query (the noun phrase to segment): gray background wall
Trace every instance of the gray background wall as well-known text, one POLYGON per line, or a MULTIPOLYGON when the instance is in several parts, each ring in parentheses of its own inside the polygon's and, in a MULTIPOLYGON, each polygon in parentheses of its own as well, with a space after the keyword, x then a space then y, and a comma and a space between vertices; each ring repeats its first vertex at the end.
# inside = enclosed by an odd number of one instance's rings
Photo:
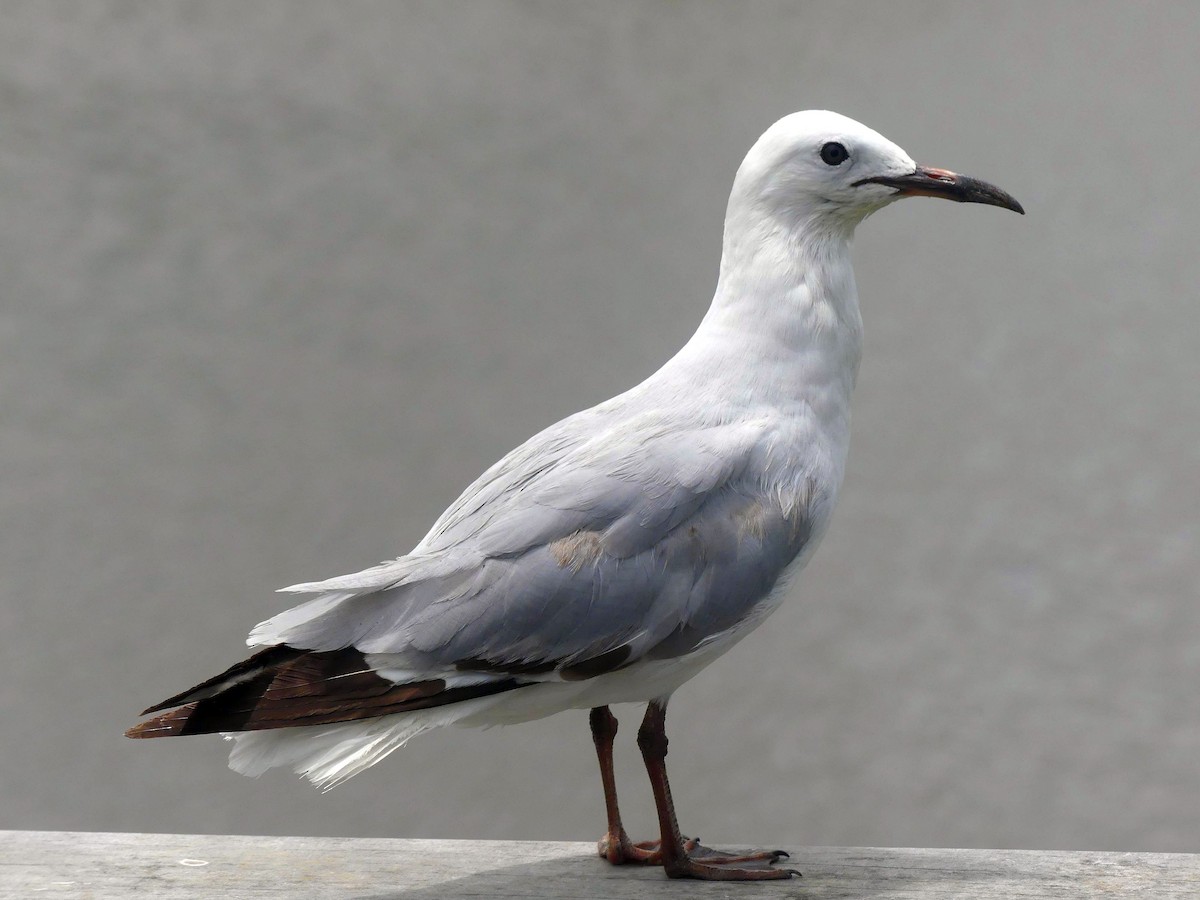
MULTIPOLYGON (((897 205, 864 225, 855 251, 867 333, 846 491, 827 542, 772 622, 676 695, 671 764, 685 828, 712 841, 1195 850, 1200 842, 1200 573, 1197 474, 1200 452, 1198 5, 1110 3, 4 3, 0 8, 0 648, 0 827, 31 828, 592 839, 603 829, 600 793, 583 713, 499 731, 435 733, 326 797, 284 772, 250 782, 228 772, 219 739, 132 743, 120 736, 140 708, 239 659, 246 630, 288 603, 273 588, 357 569, 406 550, 477 472, 535 430, 646 376, 687 338, 712 295, 726 192, 741 155, 772 120, 799 107, 834 107, 883 131, 920 160, 992 179, 1024 201, 1028 216, 919 200, 897 205)), ((654 819, 626 708, 618 762, 631 830, 646 836, 654 819)))

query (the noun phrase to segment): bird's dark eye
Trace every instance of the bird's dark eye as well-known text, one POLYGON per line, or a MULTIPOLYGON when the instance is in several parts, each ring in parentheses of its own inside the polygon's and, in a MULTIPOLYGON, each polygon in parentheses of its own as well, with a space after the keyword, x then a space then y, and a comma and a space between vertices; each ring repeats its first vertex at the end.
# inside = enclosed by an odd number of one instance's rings
POLYGON ((847 149, 841 143, 835 142, 828 142, 821 147, 820 154, 822 161, 828 165, 833 166, 837 166, 847 160, 849 156, 847 149))

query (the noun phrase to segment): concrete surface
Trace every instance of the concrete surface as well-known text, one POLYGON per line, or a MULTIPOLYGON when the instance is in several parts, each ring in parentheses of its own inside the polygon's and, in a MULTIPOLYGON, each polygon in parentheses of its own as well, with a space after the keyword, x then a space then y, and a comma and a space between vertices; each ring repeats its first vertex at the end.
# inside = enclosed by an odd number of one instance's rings
POLYGON ((514 900, 661 900, 702 896, 756 900, 862 898, 873 900, 927 900, 933 896, 965 900, 1099 900, 1193 899, 1200 884, 1200 854, 813 847, 792 847, 787 865, 803 867, 802 878, 721 885, 667 879, 660 866, 612 866, 597 857, 594 843, 262 837, 214 835, 35 832, 0 832, 0 900, 25 900, 36 895, 65 900, 125 900, 149 889, 157 900, 268 900, 273 897, 292 900, 477 900, 482 896, 514 900))

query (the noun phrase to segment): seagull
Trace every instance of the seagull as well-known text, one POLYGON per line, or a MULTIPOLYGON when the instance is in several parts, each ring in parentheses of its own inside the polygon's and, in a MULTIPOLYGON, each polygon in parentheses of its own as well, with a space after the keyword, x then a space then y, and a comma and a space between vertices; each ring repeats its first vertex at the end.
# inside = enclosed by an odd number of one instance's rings
POLYGON ((1024 211, 1013 197, 991 184, 942 169, 918 166, 905 151, 870 128, 834 112, 813 110, 786 115, 759 137, 737 171, 726 211, 719 275, 711 307, 683 348, 639 386, 546 428, 501 459, 465 490, 409 554, 356 573, 282 589, 309 599, 255 626, 246 642, 257 652, 223 672, 142 712, 157 715, 126 731, 133 739, 221 732, 231 741, 230 767, 249 776, 287 765, 325 790, 370 767, 420 733, 438 727, 513 724, 572 709, 588 710, 606 804, 607 830, 597 849, 609 863, 662 865, 667 876, 721 881, 790 878, 796 871, 772 865, 788 855, 779 850, 721 851, 705 847, 680 832, 666 771, 665 713, 672 693, 760 624, 785 599, 787 582, 806 564, 825 532, 844 476, 850 427, 850 399, 861 357, 862 325, 850 253, 855 228, 865 217, 902 197, 926 196, 1024 211), (610 704, 648 703, 637 737, 656 803, 660 835, 656 841, 632 842, 621 824, 611 755, 618 725, 610 704))

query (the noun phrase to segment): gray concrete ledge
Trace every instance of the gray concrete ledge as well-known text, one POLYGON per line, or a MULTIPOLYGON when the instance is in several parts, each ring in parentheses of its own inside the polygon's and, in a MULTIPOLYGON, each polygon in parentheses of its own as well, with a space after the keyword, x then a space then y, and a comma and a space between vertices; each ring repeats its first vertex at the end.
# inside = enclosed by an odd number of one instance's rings
POLYGON ((141 896, 164 900, 188 898, 317 900, 457 900, 461 898, 550 898, 638 900, 691 897, 782 898, 1005 898, 1200 898, 1200 854, 922 849, 792 848, 792 862, 805 876, 786 882, 722 884, 670 881, 657 868, 609 867, 588 843, 410 840, 0 831, 0 898, 75 898, 95 900, 141 896))

